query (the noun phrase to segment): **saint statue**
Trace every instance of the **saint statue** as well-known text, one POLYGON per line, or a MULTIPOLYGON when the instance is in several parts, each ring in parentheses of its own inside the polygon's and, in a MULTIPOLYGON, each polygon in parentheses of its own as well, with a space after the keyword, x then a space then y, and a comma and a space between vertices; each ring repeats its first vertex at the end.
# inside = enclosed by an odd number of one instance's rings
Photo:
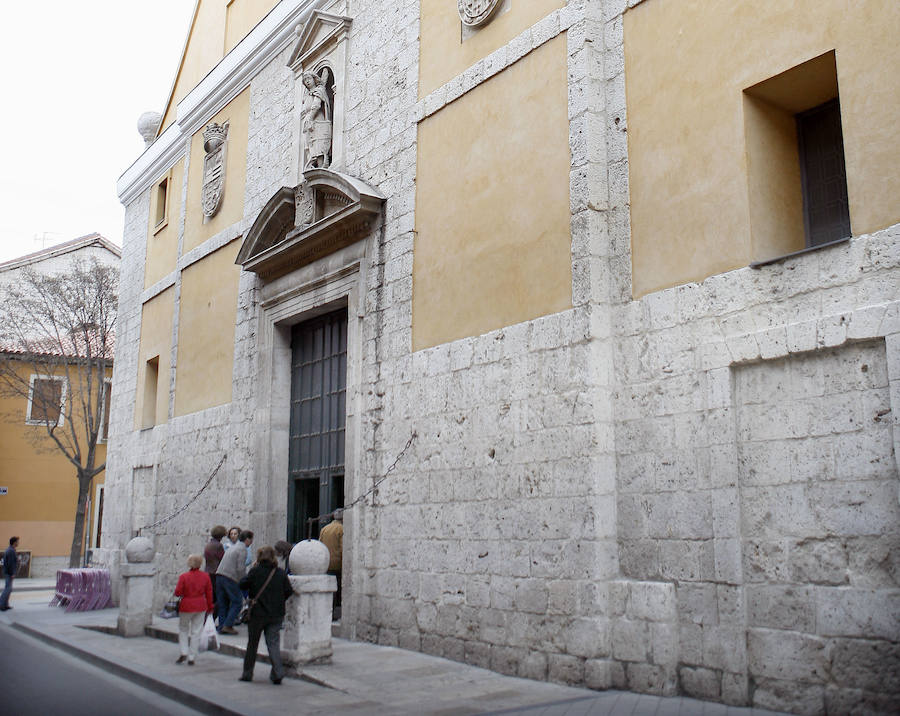
POLYGON ((304 169, 319 168, 328 168, 331 162, 332 144, 332 108, 331 101, 325 79, 329 76, 329 70, 325 68, 322 76, 306 71, 302 76, 302 82, 305 89, 301 111, 306 162, 304 169))

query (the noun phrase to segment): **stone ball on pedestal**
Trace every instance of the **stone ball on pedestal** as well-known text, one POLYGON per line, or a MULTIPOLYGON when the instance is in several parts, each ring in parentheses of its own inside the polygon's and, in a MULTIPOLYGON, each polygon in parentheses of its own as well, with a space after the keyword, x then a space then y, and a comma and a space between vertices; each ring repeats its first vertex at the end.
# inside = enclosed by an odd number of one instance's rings
POLYGON ((125 549, 126 560, 130 563, 147 563, 152 561, 155 555, 155 551, 152 542, 148 537, 138 536, 129 541, 125 549))
POLYGON ((330 560, 330 555, 327 545, 317 540, 303 540, 295 545, 292 549, 289 558, 291 573, 295 575, 317 575, 326 573, 330 560))

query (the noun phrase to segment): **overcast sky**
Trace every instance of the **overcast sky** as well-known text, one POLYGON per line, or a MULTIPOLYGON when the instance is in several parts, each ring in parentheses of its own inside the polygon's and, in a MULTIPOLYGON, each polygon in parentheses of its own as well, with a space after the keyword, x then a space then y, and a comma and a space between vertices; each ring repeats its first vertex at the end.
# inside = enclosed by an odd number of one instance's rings
POLYGON ((4 36, 0 46, 0 65, 3 69, 2 102, 0 109, 0 262, 96 231, 121 246, 124 214, 114 189, 119 176, 143 151, 143 142, 136 128, 137 118, 146 110, 162 112, 177 68, 195 0, 88 0, 78 3, 67 0, 31 0, 23 3, 4 3, 4 36), (46 243, 34 240, 46 236, 46 243))

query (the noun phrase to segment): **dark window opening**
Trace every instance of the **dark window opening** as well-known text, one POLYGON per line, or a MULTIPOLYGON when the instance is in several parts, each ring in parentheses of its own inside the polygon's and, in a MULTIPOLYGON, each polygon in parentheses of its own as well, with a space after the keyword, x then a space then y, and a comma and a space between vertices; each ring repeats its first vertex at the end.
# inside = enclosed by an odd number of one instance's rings
POLYGON ((839 240, 850 236, 850 222, 839 101, 835 99, 796 115, 798 144, 803 192, 804 223, 807 246, 817 246, 839 240))
POLYGON ((167 200, 168 178, 161 180, 157 187, 156 212, 156 226, 158 226, 166 221, 167 213, 167 200))
POLYGON ((104 441, 108 440, 109 432, 109 424, 111 401, 111 383, 105 382, 104 387, 102 413, 103 417, 101 427, 100 440, 104 441))

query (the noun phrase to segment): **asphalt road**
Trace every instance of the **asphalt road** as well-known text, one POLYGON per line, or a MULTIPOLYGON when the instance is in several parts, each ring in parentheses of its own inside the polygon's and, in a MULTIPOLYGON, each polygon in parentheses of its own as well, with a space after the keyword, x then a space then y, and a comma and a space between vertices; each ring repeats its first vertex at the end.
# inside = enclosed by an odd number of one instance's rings
POLYGON ((69 716, 153 716, 160 715, 187 716, 199 713, 173 701, 111 674, 61 651, 52 648, 3 624, 0 628, 0 693, 0 716, 45 716, 49 714, 65 714, 69 716))

